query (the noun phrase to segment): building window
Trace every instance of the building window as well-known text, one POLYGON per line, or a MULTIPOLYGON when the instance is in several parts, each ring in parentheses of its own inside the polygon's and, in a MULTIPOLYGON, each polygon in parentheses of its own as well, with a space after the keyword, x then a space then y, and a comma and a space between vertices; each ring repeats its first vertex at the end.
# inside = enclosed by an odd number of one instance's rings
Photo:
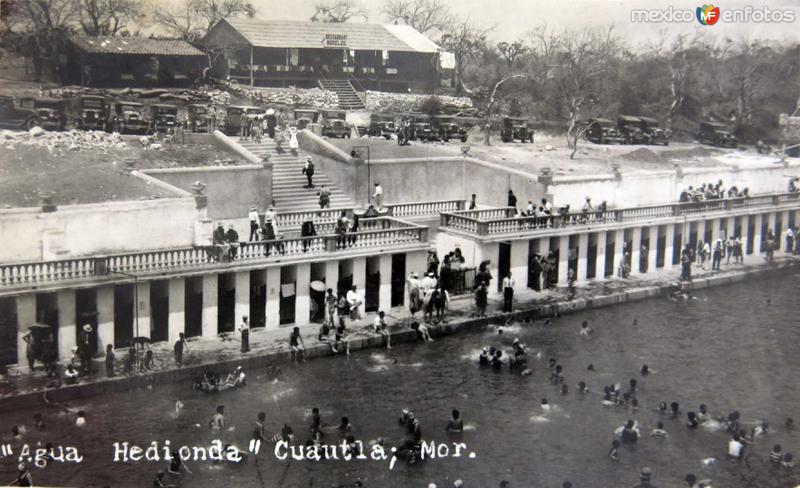
POLYGON ((290 48, 289 51, 289 65, 292 66, 298 66, 299 64, 299 49, 297 48, 290 48))

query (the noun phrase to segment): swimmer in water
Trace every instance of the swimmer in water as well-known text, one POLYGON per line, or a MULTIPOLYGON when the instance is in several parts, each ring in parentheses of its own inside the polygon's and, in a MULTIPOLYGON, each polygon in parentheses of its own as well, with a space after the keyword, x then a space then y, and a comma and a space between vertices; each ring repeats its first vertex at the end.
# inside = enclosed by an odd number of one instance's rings
POLYGON ((581 328, 579 334, 581 336, 586 336, 588 337, 593 331, 594 330, 589 327, 588 321, 583 321, 581 325, 581 328))
POLYGON ((667 432, 664 429, 664 425, 662 421, 658 421, 656 428, 651 431, 650 435, 651 437, 655 437, 661 439, 666 439, 668 436, 667 432))
POLYGON ((662 414, 666 414, 668 409, 666 402, 662 402, 664 401, 660 402, 659 403, 658 408, 658 412, 662 414))
POLYGON ((486 347, 483 347, 481 352, 479 356, 479 365, 482 366, 488 366, 489 364, 489 357, 488 352, 486 347))
POLYGON ((779 444, 775 444, 772 449, 770 453, 770 463, 778 465, 781 463, 783 454, 782 453, 782 446, 779 444))
POLYGON ((583 381, 579 381, 578 385, 578 389, 579 393, 585 393, 589 391, 587 384, 583 381))
POLYGON ((87 421, 86 419, 86 415, 85 411, 81 410, 79 410, 77 415, 76 422, 75 420, 75 425, 79 427, 85 426, 87 421))
POLYGON ((679 403, 677 402, 672 402, 670 405, 670 411, 672 418, 675 418, 679 416, 680 412, 679 407, 679 403))
POLYGON ((755 438, 756 436, 763 435, 769 433, 769 426, 767 421, 765 420, 760 420, 762 421, 758 425, 754 427, 752 433, 752 437, 755 438))
POLYGON ((637 381, 634 379, 630 379, 629 384, 629 388, 628 392, 632 398, 636 393, 637 381))
POLYGON ((698 428, 699 424, 698 419, 697 421, 696 413, 692 411, 691 411, 687 413, 687 427, 691 429, 695 429, 698 428))
POLYGON ((452 433, 458 433, 463 432, 464 428, 463 421, 460 416, 460 412, 456 409, 452 409, 451 418, 447 425, 445 431, 452 433))
POLYGON ((562 384, 561 390, 561 394, 563 395, 567 395, 569 393, 567 384, 562 384))
POLYGON ((650 374, 649 366, 647 364, 643 364, 641 368, 640 373, 642 376, 646 376, 650 374))
POLYGON ((173 450, 171 454, 170 466, 169 466, 168 471, 170 474, 177 475, 182 475, 181 469, 187 473, 192 474, 191 470, 189 469, 187 465, 183 463, 180 455, 179 454, 178 450, 173 450))
POLYGON ((216 413, 214 414, 209 422, 209 426, 214 430, 218 431, 222 431, 224 428, 224 405, 220 405, 216 407, 216 413))
POLYGON ((180 400, 177 400, 175 404, 175 416, 176 418, 180 418, 184 405, 180 400))
POLYGON ((550 410, 551 406, 550 406, 548 401, 547 398, 543 398, 541 401, 541 408, 546 412, 550 410))
POLYGON ((615 432, 620 438, 623 443, 627 443, 629 444, 637 442, 641 434, 635 421, 629 419, 624 426, 620 427, 615 432))
POLYGON ((589 364, 587 368, 588 371, 595 371, 595 368, 593 364, 589 364))
POLYGON ((555 368, 557 363, 555 358, 550 358, 548 362, 548 367, 549 369, 553 369, 555 368))
POLYGON ((794 430, 794 425, 793 418, 791 417, 787 417, 784 425, 787 431, 791 431, 790 432, 794 430))

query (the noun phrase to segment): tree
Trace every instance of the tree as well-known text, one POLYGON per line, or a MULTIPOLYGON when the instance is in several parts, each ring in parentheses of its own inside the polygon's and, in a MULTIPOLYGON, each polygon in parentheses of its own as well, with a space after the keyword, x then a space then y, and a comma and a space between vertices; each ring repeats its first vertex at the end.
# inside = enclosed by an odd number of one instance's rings
POLYGON ((441 0, 387 0, 384 4, 383 12, 390 22, 397 23, 401 22, 412 27, 423 34, 435 31, 440 33, 444 32, 453 21, 453 16, 449 7, 441 0))
POLYGON ((362 17, 366 22, 368 19, 368 15, 366 11, 356 5, 354 0, 323 0, 315 5, 315 14, 309 19, 313 22, 343 23, 357 17, 362 17))
POLYGON ((512 71, 517 63, 527 51, 527 48, 522 41, 516 41, 512 43, 502 42, 497 44, 497 49, 507 66, 507 71, 512 71))
POLYGON ((142 15, 142 0, 79 0, 79 21, 85 34, 92 36, 102 36, 115 35, 126 28, 129 22, 138 22, 142 15))
POLYGON ((154 20, 171 34, 193 43, 198 43, 205 37, 210 29, 223 18, 240 15, 254 16, 256 11, 252 4, 244 0, 179 0, 161 4, 153 13, 154 20))
POLYGON ((486 29, 478 27, 468 19, 448 25, 445 31, 441 37, 440 42, 443 48, 453 54, 455 59, 455 76, 456 94, 460 95, 464 89, 463 82, 464 71, 469 63, 476 58, 485 47, 486 43, 486 37, 491 28, 486 29))

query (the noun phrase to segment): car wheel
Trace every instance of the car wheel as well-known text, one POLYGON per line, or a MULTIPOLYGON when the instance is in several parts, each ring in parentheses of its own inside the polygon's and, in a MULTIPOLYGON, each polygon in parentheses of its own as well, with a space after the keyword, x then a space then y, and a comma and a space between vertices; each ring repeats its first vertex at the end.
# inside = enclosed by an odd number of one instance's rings
POLYGON ((462 143, 466 143, 467 141, 467 137, 465 136, 466 137, 462 137, 461 140, 462 143))
POLYGON ((24 126, 26 130, 29 130, 33 128, 33 127, 40 126, 40 122, 38 120, 31 118, 26 121, 24 126))
POLYGON ((714 141, 714 146, 719 147, 721 146, 721 143, 719 139, 715 140, 714 141))
POLYGON ((507 143, 511 141, 507 138, 503 137, 502 140, 502 142, 507 143))

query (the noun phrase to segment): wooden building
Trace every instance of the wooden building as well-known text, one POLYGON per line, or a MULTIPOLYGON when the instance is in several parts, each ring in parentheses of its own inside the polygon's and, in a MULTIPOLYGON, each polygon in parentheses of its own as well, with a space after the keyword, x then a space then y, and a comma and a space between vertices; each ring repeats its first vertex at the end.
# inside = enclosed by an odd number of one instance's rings
POLYGON ((358 91, 367 89, 385 91, 431 93, 438 83, 439 47, 410 26, 349 23, 325 23, 228 18, 222 20, 211 29, 206 39, 207 46, 222 51, 213 64, 215 76, 250 85, 310 87, 324 85, 326 81, 348 80, 358 91))
POLYGON ((207 66, 206 54, 185 41, 172 39, 157 39, 142 37, 101 37, 75 36, 70 39, 70 45, 65 55, 63 69, 67 76, 67 83, 98 87, 117 87, 121 86, 140 87, 179 87, 188 86, 195 80, 201 76, 203 68, 207 66))

